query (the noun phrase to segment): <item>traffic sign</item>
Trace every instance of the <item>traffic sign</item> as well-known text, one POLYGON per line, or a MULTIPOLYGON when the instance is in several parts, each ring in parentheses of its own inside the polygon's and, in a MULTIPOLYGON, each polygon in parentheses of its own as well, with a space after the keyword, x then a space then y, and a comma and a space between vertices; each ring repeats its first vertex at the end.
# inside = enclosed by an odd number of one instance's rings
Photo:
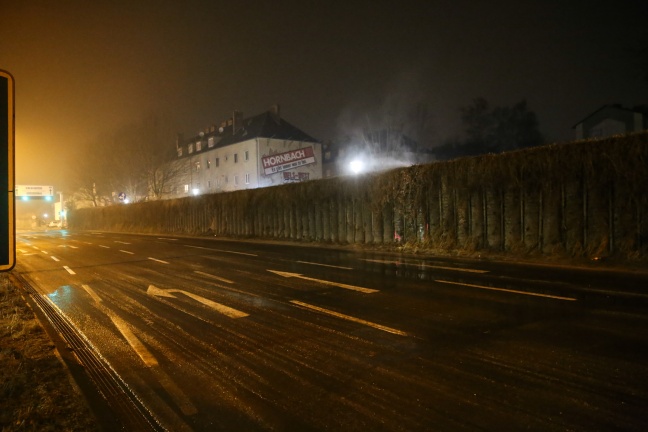
POLYGON ((16 197, 50 197, 54 195, 54 187, 50 185, 15 185, 15 189, 14 189, 16 197))
POLYGON ((13 76, 8 71, 0 70, 0 271, 9 271, 15 266, 15 227, 14 186, 14 156, 15 134, 15 84, 13 76))

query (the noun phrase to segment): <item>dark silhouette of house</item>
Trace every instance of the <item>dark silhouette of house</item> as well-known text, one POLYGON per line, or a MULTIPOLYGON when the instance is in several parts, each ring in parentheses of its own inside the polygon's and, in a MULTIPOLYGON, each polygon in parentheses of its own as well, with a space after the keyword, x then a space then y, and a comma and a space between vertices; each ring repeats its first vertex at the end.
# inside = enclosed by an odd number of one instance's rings
POLYGON ((612 104, 603 106, 589 115, 573 126, 576 139, 596 138, 641 131, 648 129, 648 105, 637 106, 631 109, 627 108, 623 108, 620 104, 612 104))

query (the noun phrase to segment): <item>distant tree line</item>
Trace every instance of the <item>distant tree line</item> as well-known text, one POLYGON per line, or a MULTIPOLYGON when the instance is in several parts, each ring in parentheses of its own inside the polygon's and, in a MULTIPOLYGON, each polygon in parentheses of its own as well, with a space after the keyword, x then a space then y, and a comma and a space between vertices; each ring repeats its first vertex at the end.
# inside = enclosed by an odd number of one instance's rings
POLYGON ((93 206, 102 206, 119 201, 120 194, 124 195, 132 201, 158 199, 168 192, 171 182, 179 174, 177 164, 169 163, 176 158, 172 140, 174 136, 167 123, 161 120, 159 116, 149 115, 139 121, 124 126, 111 133, 102 135, 79 152, 71 178, 73 193, 72 201, 76 202, 83 201, 93 206))
POLYGON ((452 159, 458 157, 501 152, 537 146, 544 144, 544 139, 538 128, 536 114, 528 109, 525 99, 510 107, 491 107, 485 98, 476 98, 471 105, 461 108, 461 118, 464 129, 464 137, 450 139, 440 146, 433 149, 436 158, 442 160, 452 159))
MULTIPOLYGON (((330 148, 335 152, 351 154, 360 153, 388 158, 400 158, 418 164, 433 160, 447 160, 459 157, 503 152, 542 145, 545 141, 539 129, 536 114, 528 108, 526 100, 522 100, 512 106, 491 106, 485 98, 478 97, 470 105, 460 108, 462 135, 448 139, 440 143, 434 138, 434 125, 432 111, 426 102, 420 100, 414 105, 394 102, 373 118, 367 115, 365 121, 350 129, 352 133, 325 144, 325 148, 330 148)), ((381 162, 379 168, 388 169, 392 166, 381 162)), ((343 159, 338 163, 344 163, 343 159)))

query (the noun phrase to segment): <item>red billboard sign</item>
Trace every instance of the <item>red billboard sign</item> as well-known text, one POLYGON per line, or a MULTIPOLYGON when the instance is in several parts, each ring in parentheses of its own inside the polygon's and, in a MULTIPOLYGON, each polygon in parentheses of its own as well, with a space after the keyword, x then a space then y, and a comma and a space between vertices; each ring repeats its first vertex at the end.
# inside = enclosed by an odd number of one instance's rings
POLYGON ((315 160, 313 147, 307 147, 298 149, 283 153, 262 157, 262 163, 265 174, 268 175, 315 163, 315 160))

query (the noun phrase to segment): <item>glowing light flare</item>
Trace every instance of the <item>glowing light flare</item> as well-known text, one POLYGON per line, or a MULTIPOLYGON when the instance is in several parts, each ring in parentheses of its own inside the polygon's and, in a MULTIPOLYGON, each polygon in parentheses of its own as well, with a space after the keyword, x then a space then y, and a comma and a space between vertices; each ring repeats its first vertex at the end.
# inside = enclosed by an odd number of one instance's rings
POLYGON ((349 166, 353 174, 357 174, 361 173, 364 169, 364 164, 361 160, 357 159, 355 159, 350 162, 349 166))

